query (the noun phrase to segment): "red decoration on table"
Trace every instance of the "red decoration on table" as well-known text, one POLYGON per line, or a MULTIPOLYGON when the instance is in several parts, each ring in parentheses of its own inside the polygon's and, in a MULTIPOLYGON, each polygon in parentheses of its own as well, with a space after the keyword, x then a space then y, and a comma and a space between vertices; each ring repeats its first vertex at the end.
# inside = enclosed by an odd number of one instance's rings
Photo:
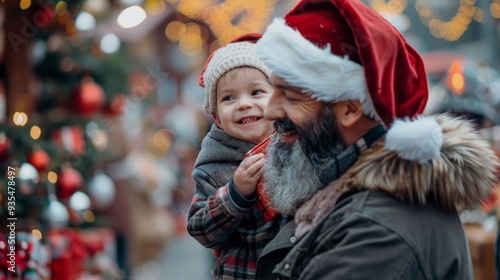
POLYGON ((80 189, 83 183, 83 179, 80 173, 76 170, 70 167, 64 167, 58 176, 56 192, 58 198, 63 199, 69 199, 74 193, 80 189))
POLYGON ((79 279, 84 270, 84 259, 88 256, 86 248, 77 232, 68 228, 65 228, 57 231, 52 231, 47 234, 47 239, 52 247, 52 262, 50 263, 51 275, 51 280, 56 280, 79 279))
MULTIPOLYGON (((266 221, 269 222, 278 214, 276 210, 272 208, 267 196, 263 189, 263 179, 261 178, 258 183, 256 189, 258 197, 258 201, 256 202, 256 206, 263 214, 266 221)), ((274 134, 273 134, 258 144, 248 152, 246 153, 245 157, 260 153, 267 154, 267 148, 274 134)))

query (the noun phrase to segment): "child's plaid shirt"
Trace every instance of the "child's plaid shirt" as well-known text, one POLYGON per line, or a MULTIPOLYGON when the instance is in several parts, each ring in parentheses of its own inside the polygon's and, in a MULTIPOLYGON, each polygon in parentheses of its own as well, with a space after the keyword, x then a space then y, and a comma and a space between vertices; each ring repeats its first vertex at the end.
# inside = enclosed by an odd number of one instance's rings
POLYGON ((188 222, 187 227, 189 234, 204 246, 220 252, 213 274, 215 279, 255 279, 255 274, 257 257, 265 246, 278 232, 284 220, 278 216, 267 224, 262 214, 254 205, 256 198, 246 199, 238 194, 231 183, 234 172, 244 158, 244 154, 255 145, 232 137, 213 125, 211 130, 202 142, 202 147, 197 159, 192 176, 196 183, 196 191, 188 213, 188 222))

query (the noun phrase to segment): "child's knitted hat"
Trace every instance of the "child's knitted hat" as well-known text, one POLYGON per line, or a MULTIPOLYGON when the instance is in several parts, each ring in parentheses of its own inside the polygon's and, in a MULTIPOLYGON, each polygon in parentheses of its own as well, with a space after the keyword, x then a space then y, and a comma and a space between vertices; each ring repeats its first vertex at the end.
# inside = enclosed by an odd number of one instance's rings
POLYGON ((224 47, 218 49, 212 53, 206 62, 199 79, 199 85, 207 90, 206 91, 204 109, 208 114, 213 115, 216 113, 217 96, 216 95, 216 87, 219 79, 226 73, 233 69, 240 67, 253 67, 263 72, 268 78, 271 71, 262 61, 257 58, 254 44, 261 36, 261 34, 251 33, 237 37, 224 47))

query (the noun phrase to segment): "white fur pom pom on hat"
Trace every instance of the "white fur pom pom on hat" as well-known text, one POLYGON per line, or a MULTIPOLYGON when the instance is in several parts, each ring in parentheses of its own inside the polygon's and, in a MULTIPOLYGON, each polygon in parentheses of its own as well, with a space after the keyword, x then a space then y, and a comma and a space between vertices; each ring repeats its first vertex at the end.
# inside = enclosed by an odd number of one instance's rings
POLYGON ((416 161, 422 164, 436 158, 440 155, 440 150, 443 143, 443 135, 441 127, 433 117, 419 117, 413 120, 406 119, 404 120, 395 120, 387 133, 385 143, 385 148, 395 152, 403 159, 412 161, 416 161))

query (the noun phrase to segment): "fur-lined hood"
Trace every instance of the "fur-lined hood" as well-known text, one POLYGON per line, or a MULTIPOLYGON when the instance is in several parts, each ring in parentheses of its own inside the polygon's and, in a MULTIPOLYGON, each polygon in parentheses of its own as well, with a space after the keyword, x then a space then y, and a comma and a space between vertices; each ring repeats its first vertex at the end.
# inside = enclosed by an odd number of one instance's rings
POLYGON ((384 139, 376 143, 369 149, 362 154, 354 166, 346 173, 343 186, 344 190, 354 188, 386 191, 401 199, 424 205, 429 199, 434 200, 443 207, 459 211, 467 209, 476 209, 480 207, 483 200, 487 198, 494 183, 497 179, 496 169, 499 163, 497 158, 489 143, 481 137, 469 122, 443 114, 433 116, 442 129, 443 141, 439 156, 425 164, 421 164, 400 158, 396 152, 384 148, 384 139))

